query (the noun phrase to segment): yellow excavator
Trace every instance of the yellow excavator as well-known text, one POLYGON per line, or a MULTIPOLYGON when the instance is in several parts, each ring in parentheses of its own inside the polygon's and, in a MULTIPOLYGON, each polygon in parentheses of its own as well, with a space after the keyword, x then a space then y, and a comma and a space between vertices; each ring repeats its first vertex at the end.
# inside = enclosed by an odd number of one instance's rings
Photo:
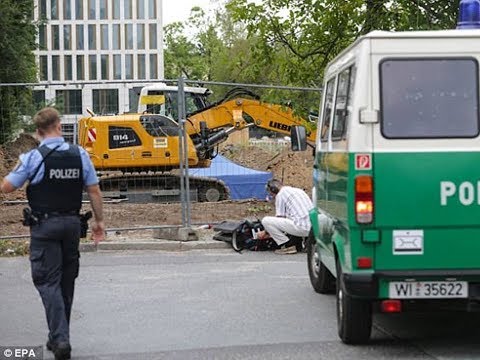
MULTIPOLYGON (((130 114, 98 116, 94 114, 80 119, 78 143, 85 148, 100 176, 100 184, 103 191, 116 197, 127 197, 137 202, 147 197, 146 201, 159 200, 167 201, 177 199, 180 192, 180 177, 170 171, 180 167, 181 161, 179 150, 179 127, 177 122, 178 100, 178 87, 160 83, 143 87, 139 98, 138 113, 130 114)), ((242 88, 234 88, 219 101, 209 104, 208 97, 211 93, 207 88, 195 87, 185 87, 186 131, 188 167, 208 167, 215 156, 217 146, 228 138, 232 132, 254 126, 288 135, 292 126, 298 125, 306 128, 308 140, 313 145, 315 141, 314 125, 294 114, 292 109, 286 106, 262 102, 254 93, 242 88)), ((211 178, 199 178, 191 177, 189 182, 192 195, 197 201, 218 201, 228 199, 228 189, 221 181, 211 178)))

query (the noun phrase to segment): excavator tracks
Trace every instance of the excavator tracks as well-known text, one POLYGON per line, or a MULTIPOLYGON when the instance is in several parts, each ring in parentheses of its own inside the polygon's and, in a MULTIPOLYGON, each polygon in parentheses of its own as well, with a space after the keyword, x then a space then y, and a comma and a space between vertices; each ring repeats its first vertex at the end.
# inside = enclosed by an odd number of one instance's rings
MULTIPOLYGON (((118 199, 132 203, 171 202, 181 201, 181 180, 180 176, 169 174, 150 174, 146 173, 132 174, 104 173, 99 174, 100 186, 104 198, 118 199)), ((229 199, 230 193, 228 188, 223 181, 213 178, 189 176, 190 200, 200 202, 215 202, 229 199)))

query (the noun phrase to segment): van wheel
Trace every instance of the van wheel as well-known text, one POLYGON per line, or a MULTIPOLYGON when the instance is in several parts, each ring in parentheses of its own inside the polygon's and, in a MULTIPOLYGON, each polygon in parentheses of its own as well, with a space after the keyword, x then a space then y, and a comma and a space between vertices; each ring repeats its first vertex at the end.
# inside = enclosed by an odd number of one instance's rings
POLYGON ((349 344, 360 344, 368 342, 371 333, 372 321, 372 306, 370 301, 356 299, 350 296, 345 292, 345 288, 342 279, 342 269, 337 258, 336 264, 337 272, 336 286, 337 288, 336 297, 337 323, 339 336, 344 343, 349 344))
POLYGON ((319 248, 316 243, 316 240, 311 229, 308 238, 306 242, 307 252, 308 270, 311 284, 315 291, 322 294, 330 294, 334 293, 335 287, 335 279, 334 277, 321 261, 320 258, 319 248))

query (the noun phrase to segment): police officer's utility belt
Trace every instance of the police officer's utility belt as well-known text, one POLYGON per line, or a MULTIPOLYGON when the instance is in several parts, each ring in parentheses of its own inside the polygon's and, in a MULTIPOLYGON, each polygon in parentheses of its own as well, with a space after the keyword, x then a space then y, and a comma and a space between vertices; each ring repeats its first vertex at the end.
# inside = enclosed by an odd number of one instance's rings
POLYGON ((23 225, 28 226, 35 225, 42 221, 50 218, 68 216, 81 216, 78 210, 67 211, 63 212, 41 212, 33 211, 29 208, 23 208, 23 225))
POLYGON ((33 215, 39 219, 46 219, 54 217, 71 216, 79 216, 79 211, 56 212, 50 212, 44 213, 40 212, 32 211, 32 215, 33 215))

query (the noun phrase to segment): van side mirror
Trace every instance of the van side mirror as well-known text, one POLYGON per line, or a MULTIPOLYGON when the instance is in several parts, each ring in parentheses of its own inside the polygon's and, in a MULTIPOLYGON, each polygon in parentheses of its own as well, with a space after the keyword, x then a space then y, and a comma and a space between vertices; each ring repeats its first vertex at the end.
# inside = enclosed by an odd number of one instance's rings
POLYGON ((305 151, 307 147, 307 141, 306 130, 304 126, 292 126, 291 129, 291 147, 292 151, 305 151))

